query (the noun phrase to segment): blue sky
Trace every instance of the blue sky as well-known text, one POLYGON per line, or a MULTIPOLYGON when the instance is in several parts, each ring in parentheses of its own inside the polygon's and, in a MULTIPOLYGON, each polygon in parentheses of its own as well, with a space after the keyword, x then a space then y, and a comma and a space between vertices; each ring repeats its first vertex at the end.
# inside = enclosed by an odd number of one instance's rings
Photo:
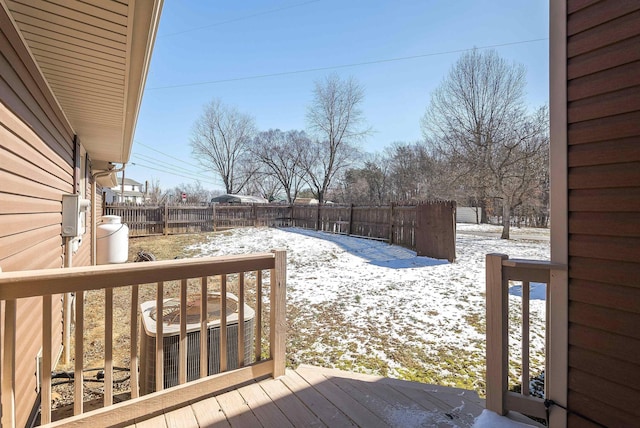
POLYGON ((211 172, 203 172, 191 154, 189 143, 193 124, 202 113, 203 106, 215 98, 253 116, 259 129, 306 129, 305 114, 311 99, 314 82, 333 72, 343 77, 353 76, 365 87, 364 115, 374 132, 361 144, 364 151, 376 153, 395 141, 413 142, 421 139, 420 120, 429 102, 431 92, 440 84, 463 50, 491 46, 504 58, 524 65, 527 70, 527 100, 532 108, 548 102, 548 0, 422 0, 303 0, 245 1, 165 0, 162 15, 137 125, 131 160, 126 169, 126 176, 141 182, 157 179, 163 189, 195 181, 197 176, 205 188, 222 190, 220 180, 211 172))

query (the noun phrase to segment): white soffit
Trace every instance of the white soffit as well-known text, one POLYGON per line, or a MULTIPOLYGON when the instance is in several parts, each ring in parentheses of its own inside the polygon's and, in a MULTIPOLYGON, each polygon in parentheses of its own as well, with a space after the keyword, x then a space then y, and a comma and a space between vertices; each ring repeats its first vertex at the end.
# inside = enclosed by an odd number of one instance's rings
POLYGON ((129 159, 135 127, 163 0, 4 0, 42 73, 74 131, 92 159, 125 164, 129 159))

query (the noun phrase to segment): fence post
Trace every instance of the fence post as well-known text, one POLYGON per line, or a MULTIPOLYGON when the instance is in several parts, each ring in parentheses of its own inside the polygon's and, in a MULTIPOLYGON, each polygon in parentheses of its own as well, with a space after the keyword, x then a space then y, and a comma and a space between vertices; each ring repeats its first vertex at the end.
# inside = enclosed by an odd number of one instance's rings
POLYGON ((252 213, 253 225, 254 229, 257 225, 257 214, 256 203, 252 204, 251 213, 252 213))
POLYGON ((394 243, 394 214, 394 209, 395 203, 391 201, 390 205, 389 224, 389 243, 390 245, 394 243))
POLYGON ((350 235, 352 234, 353 213, 354 204, 352 203, 351 205, 350 203, 349 219, 347 234, 350 235))
POLYGON ((285 375, 286 318, 286 250, 274 250, 275 259, 274 268, 270 274, 270 355, 273 361, 273 378, 285 375))
POLYGON ((165 201, 164 214, 164 235, 168 235, 168 229, 169 225, 168 218, 168 202, 165 201))
POLYGON ((215 232, 217 231, 216 212, 216 203, 213 203, 212 207, 213 212, 212 215, 213 231, 215 232))
POLYGON ((500 415, 506 414, 504 397, 508 387, 508 288, 508 281, 503 278, 502 269, 503 261, 509 258, 505 254, 487 254, 486 259, 486 369, 486 406, 487 410, 493 411, 500 415))
POLYGON ((293 203, 289 205, 288 211, 289 209, 289 220, 287 224, 287 225, 291 227, 296 227, 295 216, 294 204, 293 203))

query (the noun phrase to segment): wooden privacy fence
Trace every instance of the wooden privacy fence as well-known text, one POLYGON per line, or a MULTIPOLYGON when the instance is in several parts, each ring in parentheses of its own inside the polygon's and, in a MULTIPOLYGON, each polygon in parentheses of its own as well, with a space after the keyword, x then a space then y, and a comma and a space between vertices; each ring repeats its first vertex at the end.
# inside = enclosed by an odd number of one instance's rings
POLYGON ((330 204, 324 205, 238 204, 202 206, 151 206, 105 205, 104 215, 117 215, 129 226, 130 236, 141 236, 159 234, 172 234, 214 231, 238 227, 262 226, 275 227, 290 226, 379 240, 415 250, 418 255, 455 261, 455 229, 456 203, 451 201, 431 201, 412 205, 363 206, 330 204))
POLYGON ((291 207, 286 205, 221 205, 217 204, 209 206, 174 205, 152 206, 142 205, 106 204, 103 210, 103 215, 119 215, 123 224, 127 224, 130 236, 162 235, 205 232, 238 227, 273 226, 286 226, 289 220, 291 207))
POLYGON ((325 205, 292 205, 291 210, 290 222, 292 226, 379 240, 415 250, 419 256, 424 256, 455 261, 456 202, 450 201, 431 201, 412 205, 400 205, 393 203, 387 206, 325 205))

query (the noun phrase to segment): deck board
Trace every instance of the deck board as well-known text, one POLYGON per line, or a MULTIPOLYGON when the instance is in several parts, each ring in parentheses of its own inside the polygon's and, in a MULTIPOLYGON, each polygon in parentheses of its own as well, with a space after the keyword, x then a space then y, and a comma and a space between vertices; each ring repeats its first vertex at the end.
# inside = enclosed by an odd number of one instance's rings
POLYGON ((259 421, 244 399, 236 389, 216 397, 223 411, 232 427, 256 427, 261 425, 259 421))
POLYGON ((473 391, 438 386, 308 366, 300 366, 295 371, 287 370, 285 376, 249 384, 217 396, 194 402, 187 406, 135 424, 136 428, 159 427, 171 427, 194 428, 209 427, 222 428, 250 426, 287 428, 294 427, 419 427, 423 426, 444 427, 472 427, 475 418, 483 411, 483 403, 473 391))
MULTIPOLYGON (((452 421, 459 426, 473 426, 473 420, 484 410, 480 406, 470 400, 466 399, 461 395, 452 395, 448 392, 442 392, 443 398, 436 392, 429 392, 426 388, 422 390, 417 388, 407 387, 402 389, 402 393, 405 394, 413 400, 425 407, 430 405, 435 406, 439 414, 452 421)), ((400 386, 395 384, 394 389, 400 389, 400 386)))
POLYGON ((216 398, 212 397, 191 404, 191 405, 199 427, 224 428, 230 428, 230 425, 216 398))
POLYGON ((279 428, 292 428, 294 427, 280 409, 272 403, 270 398, 259 384, 253 384, 242 387, 238 391, 263 426, 276 426, 279 428))
POLYGON ((336 406, 340 410, 347 415, 359 426, 366 427, 384 427, 388 425, 364 406, 341 389, 336 385, 329 381, 327 377, 319 370, 307 367, 300 367, 297 371, 305 380, 336 406))
POLYGON ((348 393, 359 401, 391 426, 397 426, 400 422, 401 417, 410 415, 414 419, 420 419, 428 420, 432 414, 437 412, 437 408, 425 408, 401 393, 386 385, 382 384, 370 384, 359 381, 351 381, 347 379, 333 378, 332 380, 335 382, 348 393))
POLYGON ((165 418, 167 426, 173 428, 191 428, 198 425, 197 420, 191 407, 187 406, 165 414, 165 418))
POLYGON ((165 416, 163 414, 135 423, 136 428, 162 428, 167 427, 165 416))
POLYGON ((279 379, 273 382, 266 381, 260 384, 263 389, 278 407, 288 418, 294 426, 299 427, 309 426, 314 427, 320 427, 327 426, 307 408, 302 401, 289 390, 279 379))
POLYGON ((356 426, 354 422, 349 419, 346 415, 339 410, 327 399, 315 389, 310 386, 297 372, 291 371, 284 377, 280 379, 302 402, 326 424, 330 427, 339 426, 356 426))

